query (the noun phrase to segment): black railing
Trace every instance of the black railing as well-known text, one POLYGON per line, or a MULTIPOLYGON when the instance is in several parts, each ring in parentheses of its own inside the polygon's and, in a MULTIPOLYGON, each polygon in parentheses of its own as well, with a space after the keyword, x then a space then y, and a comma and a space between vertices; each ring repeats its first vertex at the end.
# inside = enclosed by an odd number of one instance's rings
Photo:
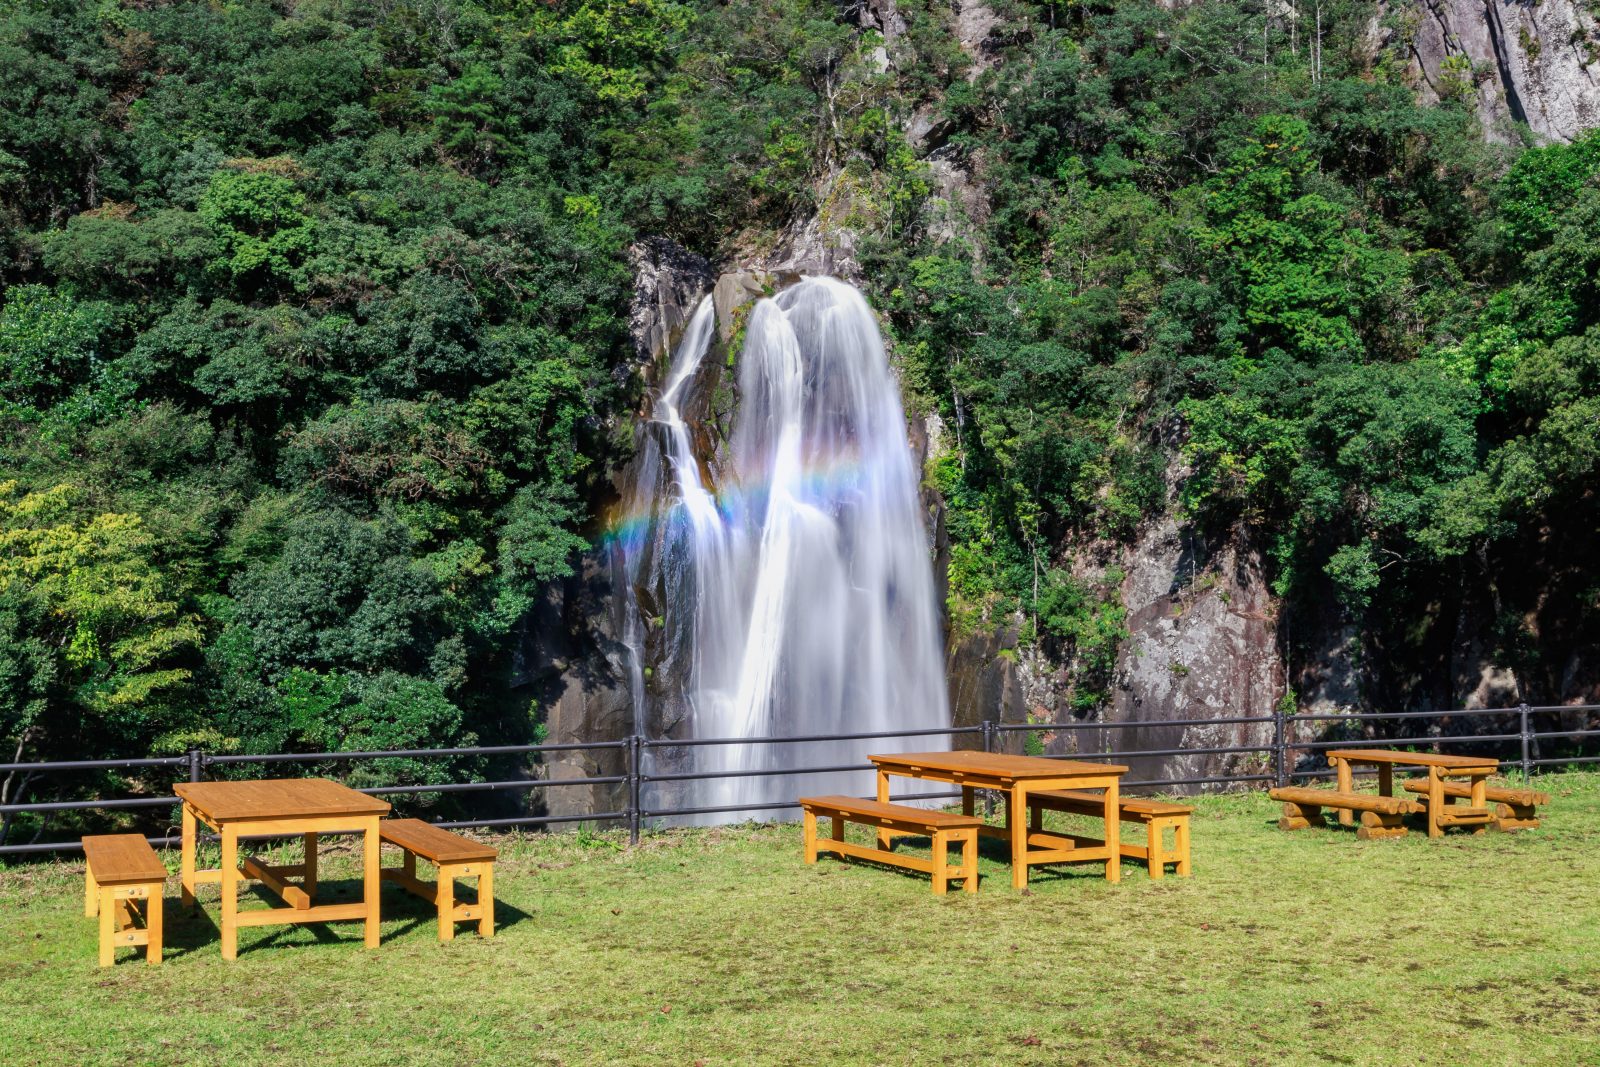
MULTIPOLYGON (((1338 747, 1412 747, 1435 751, 1471 746, 1527 778, 1547 768, 1600 764, 1600 705, 1519 707, 1387 713, 1285 714, 1149 721, 1038 723, 982 723, 974 726, 908 731, 750 738, 656 739, 634 736, 609 741, 374 751, 211 755, 195 748, 182 756, 0 763, 0 787, 31 792, 36 782, 85 771, 171 770, 175 780, 202 781, 210 769, 271 764, 360 763, 401 758, 522 757, 541 765, 525 768, 527 777, 372 786, 362 792, 397 797, 492 792, 528 794, 571 787, 620 787, 619 803, 594 803, 591 810, 441 820, 443 827, 530 828, 576 823, 618 823, 636 842, 645 821, 745 812, 782 812, 798 808, 793 801, 673 807, 647 804, 646 786, 871 770, 871 763, 841 763, 773 769, 673 770, 653 774, 646 769, 646 753, 759 744, 786 745, 939 737, 972 739, 986 751, 1003 750, 1019 735, 1024 749, 1046 757, 1161 761, 1156 775, 1132 776, 1123 783, 1132 789, 1190 786, 1243 788, 1330 775, 1322 751, 1338 747), (1145 748, 1125 748, 1119 741, 1129 730, 1171 731, 1243 727, 1250 744, 1181 743, 1145 748), (618 773, 549 778, 550 757, 568 753, 610 758, 618 773), (1222 773, 1185 776, 1170 764, 1179 757, 1222 759, 1222 773), (1426 732, 1395 736, 1370 732, 1373 723, 1428 726, 1426 732), (1539 729, 1557 715, 1580 717, 1582 728, 1539 729), (1454 731, 1461 722, 1483 724, 1488 719, 1489 732, 1454 731)), ((20 843, 0 839, 0 856, 78 850, 77 840, 46 840, 56 815, 75 812, 111 812, 174 806, 176 796, 154 795, 25 801, 14 794, 0 808, 5 831, 15 831, 20 816, 37 818, 32 840, 20 843)), ((960 793, 913 793, 894 799, 940 799, 960 793)), ((176 837, 151 836, 151 844, 174 845, 176 837)))

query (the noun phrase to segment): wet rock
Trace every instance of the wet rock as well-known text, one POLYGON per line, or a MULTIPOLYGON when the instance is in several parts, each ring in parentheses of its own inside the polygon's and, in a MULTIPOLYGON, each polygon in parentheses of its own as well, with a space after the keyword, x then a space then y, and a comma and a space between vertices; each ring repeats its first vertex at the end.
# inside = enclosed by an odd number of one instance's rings
POLYGON ((630 310, 630 330, 635 356, 632 366, 619 365, 619 371, 625 375, 653 366, 670 348, 683 331, 696 306, 713 284, 714 275, 709 261, 664 238, 647 237, 629 247, 627 255, 636 275, 630 310))

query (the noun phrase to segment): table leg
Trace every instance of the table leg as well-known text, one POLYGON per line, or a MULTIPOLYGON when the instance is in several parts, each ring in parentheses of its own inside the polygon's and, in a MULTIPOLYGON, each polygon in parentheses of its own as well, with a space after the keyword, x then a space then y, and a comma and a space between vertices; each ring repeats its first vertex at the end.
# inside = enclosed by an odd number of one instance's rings
POLYGON ((1443 789, 1443 782, 1437 767, 1428 767, 1428 836, 1432 838, 1441 837, 1444 831, 1441 821, 1444 814, 1445 800, 1443 789))
POLYGON ((366 821, 364 837, 364 902, 366 906, 365 933, 365 947, 378 948, 380 941, 380 847, 379 820, 375 817, 366 821))
POLYGON ((1104 809, 1105 829, 1104 838, 1109 854, 1106 864, 1106 880, 1111 883, 1120 883, 1120 823, 1119 782, 1113 781, 1104 791, 1104 809))
POLYGON ((238 930, 236 921, 238 901, 238 886, 241 876, 238 860, 238 832, 235 826, 223 824, 221 828, 221 950, 223 959, 231 961, 236 959, 238 930))
POLYGON ((1026 786, 1018 781, 1008 792, 1007 823, 1011 844, 1012 873, 1013 887, 1019 890, 1026 888, 1028 877, 1027 858, 1028 844, 1026 786))
POLYGON ((316 896, 318 884, 318 853, 319 835, 314 832, 307 832, 304 836, 303 888, 309 899, 316 896))
POLYGON ((962 811, 965 816, 972 816, 975 812, 975 796, 976 792, 974 788, 969 786, 962 786, 962 811))
POLYGON ((197 821, 192 809, 184 802, 182 810, 181 851, 181 904, 186 907, 194 908, 196 904, 195 882, 197 832, 197 821))
MULTIPOLYGON (((1471 792, 1470 803, 1473 808, 1485 809, 1489 806, 1486 797, 1487 775, 1476 775, 1471 780, 1471 792)), ((1482 823, 1474 826, 1473 834, 1482 834, 1488 831, 1489 823, 1482 823)))
MULTIPOLYGON (((1341 792, 1350 792, 1353 788, 1353 777, 1351 768, 1348 760, 1335 757, 1333 760, 1336 772, 1336 789, 1341 792)), ((1340 808, 1337 813, 1338 822, 1343 826, 1349 826, 1353 824, 1353 812, 1348 809, 1340 808)))
POLYGON ((1380 764, 1378 768, 1379 788, 1380 795, 1393 796, 1393 766, 1389 764, 1380 764))
MULTIPOLYGON (((887 803, 890 796, 888 774, 881 768, 876 771, 876 799, 882 803, 887 803)), ((888 830, 880 828, 877 833, 877 847, 882 850, 889 850, 892 838, 888 830)))

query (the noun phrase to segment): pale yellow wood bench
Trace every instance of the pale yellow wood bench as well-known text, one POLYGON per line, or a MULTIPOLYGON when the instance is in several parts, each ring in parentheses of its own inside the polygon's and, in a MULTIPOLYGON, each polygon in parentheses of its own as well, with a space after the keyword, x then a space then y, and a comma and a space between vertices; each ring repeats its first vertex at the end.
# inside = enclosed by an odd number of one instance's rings
MULTIPOLYGON (((1485 801, 1496 803, 1497 828, 1507 831, 1526 828, 1536 828, 1541 824, 1535 808, 1551 804, 1551 796, 1547 793, 1530 789, 1519 789, 1489 785, 1485 789, 1485 801)), ((1455 800, 1471 798, 1471 783, 1446 781, 1443 785, 1446 807, 1456 809, 1455 800)), ((1403 788, 1409 792, 1422 794, 1424 805, 1429 786, 1425 778, 1404 781, 1403 788)))
POLYGON ((498 855, 496 850, 417 819, 383 820, 380 826, 381 841, 404 849, 403 868, 382 870, 381 879, 394 882, 409 892, 437 906, 439 941, 453 940, 457 922, 476 921, 481 937, 493 937, 494 927, 493 864, 498 855), (455 902, 455 879, 470 877, 477 878, 477 899, 469 905, 455 902), (419 856, 437 867, 436 881, 432 886, 417 879, 416 861, 419 856))
MULTIPOLYGON (((1190 819, 1193 807, 1134 797, 1118 797, 1121 822, 1141 823, 1146 829, 1146 843, 1119 842, 1122 856, 1145 861, 1151 880, 1164 877, 1166 863, 1174 863, 1178 876, 1187 877, 1192 874, 1190 843, 1190 819), (1164 835, 1168 829, 1173 831, 1173 846, 1168 850, 1164 835)), ((1066 790, 1049 790, 1027 794, 1031 832, 1042 831, 1042 812, 1048 810, 1101 818, 1104 812, 1104 797, 1097 793, 1066 790)), ((1074 840, 1099 842, 1073 835, 1074 840)))
POLYGON ((112 966, 116 947, 145 947, 148 964, 159 965, 162 958, 163 924, 163 890, 168 871, 144 837, 134 834, 85 836, 82 841, 86 859, 85 916, 99 918, 99 965, 112 966), (142 924, 135 905, 142 900, 144 909, 142 924))
POLYGON ((1371 839, 1405 836, 1408 832, 1402 821, 1405 815, 1419 813, 1425 806, 1405 798, 1369 793, 1346 792, 1306 787, 1278 787, 1269 791, 1269 797, 1284 802, 1283 815, 1279 822, 1280 829, 1294 830, 1326 825, 1321 809, 1327 807, 1361 812, 1361 825, 1357 837, 1371 839))
POLYGON ((898 804, 841 796, 799 798, 804 814, 804 862, 814 864, 822 850, 932 874, 932 892, 944 895, 950 879, 961 879, 966 892, 976 893, 979 887, 977 840, 982 820, 977 817, 916 808, 898 804), (930 838, 932 843, 932 860, 899 854, 891 850, 856 844, 843 839, 846 822, 930 838), (817 817, 831 817, 831 838, 818 838, 817 817), (948 866, 948 851, 952 844, 961 846, 960 866, 948 866))

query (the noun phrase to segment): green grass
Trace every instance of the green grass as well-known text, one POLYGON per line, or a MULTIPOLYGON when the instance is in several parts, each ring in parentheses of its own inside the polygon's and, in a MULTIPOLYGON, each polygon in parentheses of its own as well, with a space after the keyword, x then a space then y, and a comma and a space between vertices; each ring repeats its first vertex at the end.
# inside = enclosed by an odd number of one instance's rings
MULTIPOLYGON (((170 882, 167 963, 151 970, 125 950, 112 970, 95 967, 95 924, 81 915, 81 867, 33 863, 0 870, 0 1063, 162 1064, 657 1063, 1116 1064, 1600 1064, 1600 776, 1568 775, 1542 779, 1555 801, 1539 831, 1362 843, 1349 831, 1278 832, 1275 805, 1259 794, 1201 799, 1194 821, 1195 877, 1152 882, 1132 863, 1119 887, 1104 883, 1097 864, 1037 874, 1027 893, 1013 891, 999 852, 986 853, 982 893, 933 898, 926 879, 863 863, 802 865, 797 825, 661 832, 629 851, 610 833, 501 839, 499 937, 438 945, 429 909, 386 886, 383 948, 366 952, 358 925, 244 930, 238 962, 226 965, 217 953, 215 888, 204 891, 207 919, 182 915, 170 882)), ((329 891, 350 893, 351 859, 335 854, 323 866, 329 891)))

